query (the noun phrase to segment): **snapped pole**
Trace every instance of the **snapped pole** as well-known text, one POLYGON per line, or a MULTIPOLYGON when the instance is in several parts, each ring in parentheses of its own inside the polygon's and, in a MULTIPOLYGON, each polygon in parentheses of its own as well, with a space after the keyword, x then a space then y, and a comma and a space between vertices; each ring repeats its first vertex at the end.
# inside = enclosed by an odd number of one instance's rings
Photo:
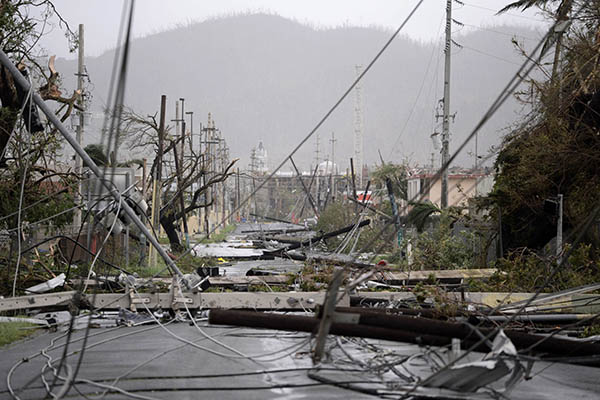
MULTIPOLYGON (((34 103, 39 107, 49 120, 58 130, 75 151, 81 158, 83 162, 100 180, 107 190, 116 201, 121 201, 121 196, 119 192, 110 185, 103 177, 103 173, 99 168, 68 131, 50 108, 46 104, 35 91, 32 96, 34 103)), ((183 278, 183 274, 161 246, 155 237, 149 231, 145 225, 131 207, 123 200, 120 207, 147 238, 164 260, 167 266, 180 277, 183 278)), ((29 92, 30 86, 28 82, 11 61, 4 51, 0 50, 0 63, 8 69, 16 83, 22 88, 24 92, 29 92)))

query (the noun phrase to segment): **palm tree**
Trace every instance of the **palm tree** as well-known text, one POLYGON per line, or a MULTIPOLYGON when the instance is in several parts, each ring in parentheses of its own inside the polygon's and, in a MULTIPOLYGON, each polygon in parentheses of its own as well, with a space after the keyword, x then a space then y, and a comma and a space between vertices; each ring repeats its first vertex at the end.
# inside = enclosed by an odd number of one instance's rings
MULTIPOLYGON (((555 12, 557 25, 553 34, 549 36, 544 45, 543 50, 544 51, 553 44, 555 44, 555 49, 551 79, 551 83, 555 82, 560 56, 560 51, 564 32, 566 31, 566 27, 561 27, 559 24, 563 21, 568 21, 568 17, 573 5, 573 0, 561 0, 555 12)), ((538 7, 542 8, 551 2, 555 2, 558 0, 519 0, 509 4, 500 10, 498 14, 503 13, 510 10, 519 9, 523 11, 532 7, 538 7)))
POLYGON ((408 221, 416 227, 418 232, 422 232, 431 215, 441 213, 442 211, 439 207, 434 204, 430 202, 411 202, 410 204, 412 207, 408 215, 408 221))

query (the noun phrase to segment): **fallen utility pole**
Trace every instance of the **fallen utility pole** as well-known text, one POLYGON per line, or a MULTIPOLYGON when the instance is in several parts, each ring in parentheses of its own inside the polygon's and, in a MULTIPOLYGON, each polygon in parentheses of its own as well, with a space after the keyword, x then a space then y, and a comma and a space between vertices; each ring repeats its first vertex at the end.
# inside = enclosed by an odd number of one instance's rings
MULTIPOLYGON (((346 313, 347 317, 337 319, 344 322, 331 323, 329 334, 388 340, 435 346, 444 346, 450 344, 453 338, 461 338, 461 348, 468 348, 479 342, 480 338, 472 328, 466 325, 424 318, 367 312, 361 313, 346 313)), ((321 321, 320 318, 245 311, 214 309, 209 312, 209 323, 218 324, 316 333, 321 321)), ((505 331, 517 349, 549 356, 583 357, 600 354, 600 344, 563 339, 550 336, 535 335, 514 331, 505 331)), ((490 328, 478 329, 484 335, 493 334, 494 330, 490 328)), ((482 343, 474 350, 488 352, 489 348, 482 343)), ((596 366, 599 361, 591 362, 596 366)))
MULTIPOLYGON (((184 278, 182 273, 157 240, 151 233, 132 208, 126 201, 121 201, 121 197, 120 192, 113 187, 108 180, 103 179, 103 174, 96 164, 71 135, 51 109, 46 104, 36 92, 32 91, 32 97, 35 104, 39 107, 49 120, 58 130, 75 151, 82 159, 84 163, 102 183, 113 198, 121 204, 121 208, 147 238, 164 260, 167 266, 182 279, 184 278)), ((18 70, 4 51, 0 50, 0 63, 6 67, 11 74, 16 84, 20 86, 26 94, 31 88, 29 83, 23 75, 18 70)))
POLYGON ((293 229, 274 229, 270 230, 266 229, 242 230, 241 233, 268 233, 272 234, 287 233, 292 233, 305 232, 309 229, 305 228, 295 228, 293 229))
POLYGON ((374 212, 378 215, 379 215, 388 221, 392 221, 392 217, 384 213, 370 205, 364 202, 362 202, 356 199, 357 198, 348 197, 348 200, 355 203, 359 206, 366 208, 374 212))
MULTIPOLYGON (((174 291, 166 293, 134 293, 130 295, 119 293, 82 295, 78 304, 80 308, 99 310, 117 310, 121 308, 131 309, 136 306, 140 307, 144 306, 151 310, 160 309, 185 309, 184 303, 189 309, 237 308, 235 309, 246 308, 253 310, 292 310, 301 311, 314 308, 324 302, 325 292, 278 292, 272 293, 250 292, 227 292, 219 293, 191 292, 181 292, 174 296, 174 291)), ((67 309, 72 308, 75 291, 57 292, 0 299, 0 311, 35 309, 67 309)), ((348 296, 344 296, 337 304, 344 306, 349 306, 348 296)), ((259 282, 259 277, 251 277, 252 281, 259 282)), ((248 281, 250 277, 243 277, 248 281)))
MULTIPOLYGON (((293 244, 285 248, 280 249, 269 252, 265 252, 265 254, 274 254, 296 249, 303 247, 309 246, 322 240, 337 236, 341 234, 345 233, 353 229, 357 224, 353 224, 328 233, 323 234, 311 239, 295 244, 293 244)), ((371 221, 367 219, 368 220, 361 221, 358 225, 359 228, 370 224, 371 221)))
MULTIPOLYGON (((214 324, 273 329, 279 330, 317 333, 321 319, 313 317, 267 313, 248 311, 214 309, 209 312, 209 323, 214 324)), ((391 329, 354 323, 345 323, 333 322, 328 333, 336 335, 368 338, 437 346, 444 346, 451 343, 451 338, 426 334, 425 335, 403 330, 391 329)))
POLYGON ((265 216, 253 213, 248 214, 251 216, 254 216, 258 218, 262 218, 266 220, 270 220, 272 221, 284 223, 297 226, 303 226, 299 224, 298 224, 288 221, 285 220, 272 217, 265 216))
POLYGON ((347 266, 357 268, 367 268, 374 267, 374 264, 359 261, 353 256, 345 254, 332 254, 312 253, 296 251, 293 250, 286 252, 286 256, 293 260, 302 261, 310 260, 311 261, 315 261, 319 263, 323 263, 334 264, 342 266, 347 266))

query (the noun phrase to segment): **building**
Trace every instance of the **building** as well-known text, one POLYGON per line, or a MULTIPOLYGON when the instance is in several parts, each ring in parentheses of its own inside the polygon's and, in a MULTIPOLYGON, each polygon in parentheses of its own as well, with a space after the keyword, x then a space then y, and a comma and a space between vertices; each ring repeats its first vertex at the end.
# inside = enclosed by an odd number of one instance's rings
POLYGON ((269 172, 268 163, 268 156, 267 151, 264 147, 262 141, 260 141, 257 149, 256 150, 256 172, 260 174, 265 174, 269 172))
MULTIPOLYGON (((487 195, 491 191, 494 181, 493 175, 486 170, 465 170, 458 168, 450 168, 448 175, 448 206, 468 206, 468 200, 474 197, 487 195)), ((428 201, 440 207, 441 203, 441 176, 434 181, 435 173, 431 170, 421 169, 415 171, 407 178, 408 194, 408 199, 414 201, 428 201)))

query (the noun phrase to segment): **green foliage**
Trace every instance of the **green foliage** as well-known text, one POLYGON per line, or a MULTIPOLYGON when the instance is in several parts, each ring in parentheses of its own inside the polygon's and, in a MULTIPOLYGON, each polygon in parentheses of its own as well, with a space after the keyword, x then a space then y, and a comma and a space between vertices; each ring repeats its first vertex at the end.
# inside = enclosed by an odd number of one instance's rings
POLYGON ((437 312, 441 316, 452 316, 457 314, 458 308, 458 303, 452 299, 448 298, 446 293, 436 282, 435 278, 430 276, 427 281, 417 283, 412 291, 418 303, 422 304, 428 302, 434 305, 433 311, 437 312))
MULTIPOLYGON (((22 203, 21 222, 27 221, 31 223, 54 216, 51 221, 45 222, 42 226, 47 225, 51 222, 54 227, 59 228, 72 222, 73 211, 60 214, 75 206, 73 194, 66 190, 60 194, 52 196, 32 207, 27 206, 47 196, 64 188, 65 183, 70 184, 73 180, 68 180, 65 182, 35 182, 28 173, 24 190, 22 203)), ((22 179, 16 176, 13 180, 8 180, 0 181, 0 215, 11 216, 0 221, 0 227, 7 229, 15 229, 17 226, 19 205, 21 186, 14 184, 22 179)))
POLYGON ((222 228, 219 232, 215 233, 212 234, 210 238, 204 238, 199 242, 203 244, 214 243, 222 242, 226 240, 227 236, 235 230, 236 226, 235 224, 230 224, 222 228))
POLYGON ((592 336, 600 335, 600 323, 595 323, 591 325, 584 328, 583 332, 581 333, 580 337, 584 338, 592 336))
POLYGON ((3 346, 21 339, 35 332, 31 327, 35 326, 29 323, 21 322, 8 322, 4 323, 0 323, 0 346, 3 346))
POLYGON ((477 289, 504 292, 534 292, 542 288, 544 292, 553 292, 600 281, 600 268, 597 262, 591 258, 591 245, 581 245, 573 251, 568 260, 550 281, 545 282, 557 267, 557 259, 553 256, 544 256, 526 249, 511 252, 507 257, 497 260, 494 266, 498 269, 498 273, 491 277, 487 283, 479 284, 477 289))
POLYGON ((372 181, 377 187, 384 188, 386 187, 386 178, 391 180, 393 193, 397 198, 406 200, 408 187, 407 182, 407 166, 402 164, 387 163, 378 167, 372 172, 371 177, 372 181))
MULTIPOLYGON (((394 247, 395 235, 391 236, 394 227, 385 221, 378 220, 376 217, 372 217, 370 225, 360 228, 360 234, 355 251, 371 252, 374 251, 388 251, 394 247), (387 229, 382 233, 382 228, 387 225, 387 229)), ((357 219, 354 205, 345 204, 341 202, 331 202, 321 213, 315 230, 319 232, 327 233, 355 223, 357 219)), ((344 234, 339 236, 340 237, 327 239, 326 248, 331 251, 336 249, 344 238, 344 234)))
POLYGON ((411 202, 410 204, 412 207, 408 215, 408 221, 416 227, 418 232, 422 232, 429 218, 433 214, 437 214, 441 213, 441 209, 434 204, 430 202, 411 202))
POLYGON ((96 165, 101 166, 109 166, 109 159, 102 144, 88 144, 84 149, 84 150, 96 165))
POLYGON ((437 225, 433 230, 419 233, 410 238, 412 245, 412 256, 413 262, 410 268, 418 270, 461 269, 477 268, 477 250, 480 244, 480 237, 476 232, 466 231, 462 231, 455 235, 452 232, 450 218, 447 213, 443 213, 442 217, 437 225))
MULTIPOLYGON (((544 213, 544 200, 559 194, 564 194, 564 231, 576 228, 586 220, 595 206, 600 202, 600 137, 597 130, 600 125, 600 68, 598 46, 600 23, 597 12, 597 3, 592 2, 581 12, 585 16, 585 24, 574 23, 569 34, 563 38, 561 68, 555 69, 553 78, 545 82, 533 81, 524 101, 532 104, 533 110, 524 123, 510 133, 505 139, 495 165, 497 173, 495 187, 489 198, 494 209, 491 215, 496 217, 501 213, 504 247, 510 249, 525 247, 540 249, 556 235, 555 216, 544 213)), ((600 245, 598 229, 589 232, 585 240, 596 248, 600 245)), ((523 7, 532 0, 515 2, 523 7)))
POLYGON ((302 291, 314 291, 325 290, 328 284, 333 278, 334 267, 332 265, 328 265, 306 264, 302 269, 298 277, 302 291))
POLYGON ((262 283, 257 283, 259 284, 249 284, 248 287, 248 291, 251 292, 288 292, 289 288, 287 286, 283 285, 278 285, 262 283))

